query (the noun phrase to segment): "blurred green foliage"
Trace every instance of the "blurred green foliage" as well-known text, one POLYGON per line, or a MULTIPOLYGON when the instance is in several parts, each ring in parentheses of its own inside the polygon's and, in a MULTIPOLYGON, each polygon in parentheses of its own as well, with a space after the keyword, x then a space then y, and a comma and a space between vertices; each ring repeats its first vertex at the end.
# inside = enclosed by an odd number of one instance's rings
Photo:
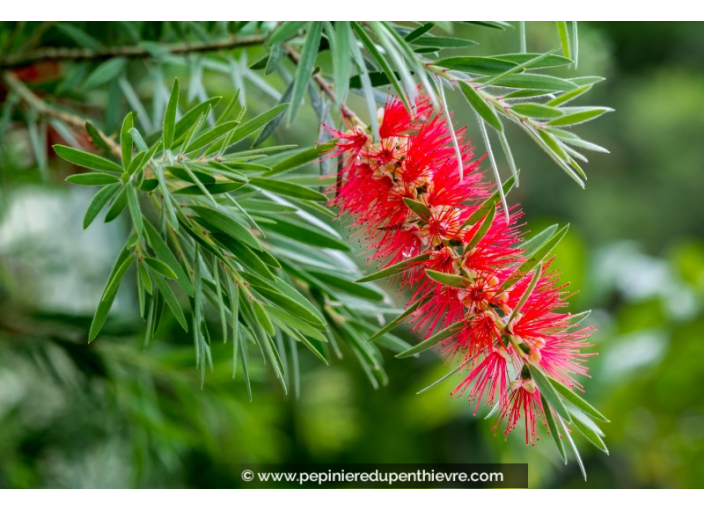
MULTIPOLYGON (((699 139, 704 128, 704 70, 700 64, 704 48, 704 26, 700 23, 581 23, 579 72, 609 77, 595 88, 589 101, 613 107, 616 112, 583 128, 584 137, 612 150, 610 155, 594 154, 590 160, 586 192, 573 185, 531 141, 516 131, 513 151, 522 172, 521 185, 511 198, 521 203, 532 230, 557 220, 572 222, 571 232, 558 248, 555 265, 580 292, 571 300, 575 310, 593 308, 592 322, 599 325, 587 388, 589 399, 613 421, 604 427, 611 453, 608 458, 585 443, 581 448, 590 479, 585 485, 574 462, 564 468, 550 440, 526 447, 518 430, 505 441, 501 430, 492 438, 491 421, 474 416, 464 397, 450 398, 453 379, 419 396, 416 392, 448 371, 436 356, 398 360, 387 354, 388 385, 374 392, 362 372, 344 351, 342 360, 327 368, 307 354, 301 360, 301 398, 284 397, 276 380, 265 370, 254 374, 254 402, 248 403, 242 381, 231 381, 230 358, 217 359, 202 391, 189 340, 174 324, 164 324, 156 341, 143 351, 139 321, 109 321, 106 338, 86 347, 85 333, 109 263, 119 247, 110 234, 120 229, 80 232, 80 216, 89 196, 56 183, 28 185, 34 202, 17 202, 18 190, 0 186, 0 484, 5 487, 235 486, 240 482, 236 462, 528 462, 532 487, 699 487, 704 479, 704 404, 698 382, 704 370, 704 188, 704 146, 699 139), (68 273, 67 259, 82 266, 81 273, 68 273), (45 218, 60 218, 59 227, 45 218)), ((0 173, 18 175, 35 184, 40 178, 27 148, 18 144, 7 152, 0 173)), ((529 22, 529 50, 546 50, 553 44, 553 25, 529 22)), ((498 51, 517 51, 518 33, 509 31, 502 37, 480 42, 498 51)), ((301 125, 315 126, 310 112, 304 112, 286 137, 311 142, 301 125)), ((136 316, 136 298, 128 293, 117 298, 124 316, 136 316)), ((458 107, 454 117, 480 140, 472 119, 458 107)), ((231 85, 214 79, 211 92, 228 95, 231 85)))

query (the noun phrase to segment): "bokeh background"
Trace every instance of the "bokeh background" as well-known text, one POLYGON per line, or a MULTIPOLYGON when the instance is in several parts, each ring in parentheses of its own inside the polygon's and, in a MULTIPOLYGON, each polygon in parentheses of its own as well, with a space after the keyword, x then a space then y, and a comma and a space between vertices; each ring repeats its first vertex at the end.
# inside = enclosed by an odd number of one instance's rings
MULTIPOLYGON (((493 420, 473 415, 464 397, 450 398, 453 379, 419 396, 416 392, 448 371, 436 355, 399 360, 387 354, 388 386, 374 390, 355 361, 346 357, 326 367, 307 354, 301 356, 300 398, 286 397, 264 366, 254 376, 254 400, 249 403, 241 379, 231 380, 230 360, 224 352, 201 390, 189 338, 167 325, 148 349, 143 348, 136 298, 130 285, 122 288, 106 337, 88 346, 74 339, 84 336, 103 284, 129 226, 117 222, 81 230, 81 217, 91 193, 62 183, 62 175, 50 173, 58 163, 50 157, 44 178, 27 140, 31 134, 19 124, 6 135, 0 171, 0 485, 4 487, 224 487, 240 485, 237 462, 461 462, 528 462, 531 487, 701 487, 704 480, 704 399, 702 395, 704 351, 704 26, 700 23, 581 23, 579 73, 608 77, 580 101, 612 107, 615 112, 577 129, 582 136, 608 148, 611 154, 593 154, 585 168, 589 178, 586 191, 579 189, 518 128, 509 132, 521 173, 521 185, 509 198, 522 204, 531 231, 556 222, 571 222, 571 231, 556 250, 556 264, 576 292, 570 301, 574 311, 593 309, 591 319, 598 327, 587 389, 588 398, 612 420, 604 426, 609 457, 585 443, 580 446, 589 476, 585 483, 574 461, 564 467, 550 438, 526 447, 519 429, 506 440, 490 430, 493 420)), ((517 51, 518 32, 471 31, 483 54, 517 51)), ((317 137, 316 119, 306 107, 294 127, 277 135, 281 140, 309 142, 317 137)), ((547 50, 555 45, 554 24, 528 23, 528 50, 547 50)), ((459 96, 449 98, 457 123, 468 126, 483 153, 473 117, 459 96)), ((208 93, 230 96, 234 89, 229 81, 205 75, 208 93)), ((106 108, 103 96, 92 97, 96 112, 106 108)), ((255 112, 258 95, 249 95, 255 112)))

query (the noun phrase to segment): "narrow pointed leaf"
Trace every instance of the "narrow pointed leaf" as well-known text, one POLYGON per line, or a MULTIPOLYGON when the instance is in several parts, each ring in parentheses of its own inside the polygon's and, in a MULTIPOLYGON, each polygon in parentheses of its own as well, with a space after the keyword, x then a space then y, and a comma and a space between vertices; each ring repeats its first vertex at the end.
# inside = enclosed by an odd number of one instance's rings
POLYGON ((130 131, 134 126, 133 115, 131 111, 125 116, 120 133, 120 142, 123 165, 125 169, 129 168, 132 159, 133 143, 132 134, 131 136, 130 131))
MULTIPOLYGON (((501 194, 498 190, 482 203, 479 208, 472 213, 467 219, 462 226, 463 229, 469 225, 473 225, 481 219, 485 217, 490 210, 495 207, 497 203, 501 200, 501 194)), ((508 194, 516 182, 516 178, 512 176, 504 182, 502 188, 504 196, 508 194)))
POLYGON ((143 234, 144 223, 138 200, 136 187, 131 184, 127 186, 127 199, 128 205, 135 229, 140 236, 143 234))
POLYGON ((540 368, 531 364, 530 371, 531 376, 537 387, 548 403, 550 408, 554 410, 559 415, 568 422, 571 422, 571 417, 555 389, 551 384, 549 379, 541 372, 540 368))
POLYGON ((443 341, 457 334, 464 325, 464 321, 459 321, 440 331, 422 342, 403 352, 396 355, 397 358, 405 358, 425 351, 433 347, 443 341))
POLYGON ((405 271, 414 267, 411 263, 424 261, 430 258, 430 254, 422 254, 415 257, 410 258, 371 274, 357 280, 358 283, 369 282, 385 278, 405 271))
POLYGON ((457 275, 440 272, 428 269, 425 270, 428 277, 433 280, 444 285, 446 285, 457 288, 466 289, 471 283, 467 278, 457 275))
POLYGON ((509 288, 527 274, 545 258, 560 241, 564 236, 569 228, 569 225, 566 225, 533 251, 528 257, 526 261, 521 264, 516 270, 513 275, 504 282, 501 287, 503 290, 509 288))
POLYGON ((172 88, 169 100, 165 111, 163 125, 163 140, 165 149, 170 150, 172 146, 174 139, 179 96, 180 91, 178 79, 175 79, 172 88))
POLYGON ((290 196, 296 198, 321 202, 325 202, 329 199, 326 196, 319 192, 303 186, 289 182, 264 178, 253 177, 249 179, 249 184, 281 195, 290 196))
POLYGON ((430 211, 427 206, 422 203, 409 198, 403 198, 403 200, 408 207, 421 219, 427 222, 431 215, 430 211))
POLYGON ((560 434, 560 430, 557 428, 557 424, 554 416, 545 397, 541 393, 541 399, 542 405, 545 410, 545 416, 549 431, 552 438, 555 443, 560 455, 565 463, 567 462, 566 450, 560 434))
POLYGON ((106 186, 96 193, 90 202, 85 213, 83 223, 83 228, 86 229, 90 225, 107 203, 121 188, 121 183, 114 183, 106 186))
POLYGON ((54 151, 63 159, 73 164, 87 168, 100 171, 122 172, 123 170, 121 166, 107 159, 101 157, 81 150, 59 144, 53 146, 54 151))
POLYGON ((476 231, 470 240, 466 245, 465 250, 470 250, 477 246, 488 232, 494 220, 496 212, 496 207, 494 207, 489 209, 489 212, 483 220, 480 226, 476 231))
POLYGON ((323 22, 321 21, 311 21, 296 70, 294 87, 292 95, 291 106, 288 114, 289 124, 293 121, 301 105, 315 66, 321 39, 323 22))
POLYGON ((564 385, 556 380, 552 379, 551 382, 556 391, 567 401, 591 417, 600 421, 609 422, 607 418, 590 404, 584 400, 564 385))
POLYGON ((489 105, 475 88, 471 85, 461 80, 459 83, 461 90, 468 101, 477 114, 498 131, 503 131, 503 126, 496 113, 493 108, 489 105))
POLYGON ((171 279, 175 279, 178 277, 173 270, 165 263, 157 259, 150 257, 146 257, 144 260, 151 268, 159 273, 164 276, 171 279))
POLYGON ((166 303, 169 307, 182 328, 186 331, 188 331, 188 323, 183 312, 183 310, 177 298, 168 284, 160 274, 152 272, 151 273, 158 288, 166 303))
POLYGON ((145 230, 149 244, 152 248, 158 259, 168 265, 169 267, 176 276, 178 284, 184 292, 190 296, 193 296, 194 292, 193 286, 190 279, 178 261, 177 257, 173 253, 166 242, 152 225, 149 221, 145 221, 145 230))

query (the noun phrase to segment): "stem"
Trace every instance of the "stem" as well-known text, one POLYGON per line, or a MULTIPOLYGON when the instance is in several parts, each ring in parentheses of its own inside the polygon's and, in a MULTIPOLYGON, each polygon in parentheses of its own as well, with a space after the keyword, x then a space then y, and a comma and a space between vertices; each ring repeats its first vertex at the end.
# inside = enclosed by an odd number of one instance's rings
MULTIPOLYGON (((86 119, 55 108, 46 102, 29 89, 23 82, 19 80, 10 72, 3 72, 2 79, 10 90, 16 93, 18 97, 22 100, 41 116, 57 118, 75 129, 85 131, 86 119)), ((119 158, 121 157, 121 151, 120 147, 115 141, 96 128, 99 134, 110 148, 112 153, 119 158)))
MULTIPOLYGON (((0 68, 10 69, 38 62, 68 60, 105 60, 115 57, 120 57, 136 59, 151 57, 151 53, 146 49, 140 46, 115 46, 98 51, 82 48, 41 48, 25 53, 10 55, 0 63, 0 68)), ((269 34, 241 36, 232 36, 225 39, 209 42, 189 42, 160 45, 164 50, 172 55, 181 54, 211 52, 221 50, 252 46, 263 44, 269 34)))

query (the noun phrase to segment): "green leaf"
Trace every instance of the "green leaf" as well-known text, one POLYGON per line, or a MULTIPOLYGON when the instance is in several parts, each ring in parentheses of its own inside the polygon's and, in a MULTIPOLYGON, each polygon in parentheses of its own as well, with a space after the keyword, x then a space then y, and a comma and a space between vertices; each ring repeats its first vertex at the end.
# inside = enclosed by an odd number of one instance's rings
POLYGON ((565 161, 568 159, 567 155, 562 147, 558 141, 545 129, 538 129, 537 133, 539 137, 542 141, 547 149, 558 159, 565 161))
POLYGON ((311 228, 302 224, 296 223, 278 217, 274 219, 274 223, 266 224, 266 229, 281 235, 295 240, 305 244, 326 248, 330 248, 342 251, 350 251, 350 247, 342 241, 323 231, 311 228))
POLYGON ((83 89, 87 90, 109 82, 117 78, 122 72, 126 62, 125 58, 117 57, 106 61, 97 66, 85 80, 83 83, 83 89))
POLYGON ((600 435, 600 430, 588 417, 577 411, 572 414, 572 423, 583 436, 590 442, 602 451, 608 455, 609 451, 600 435))
POLYGON ((464 48, 477 45, 478 43, 472 40, 448 37, 442 37, 426 35, 427 36, 421 36, 412 41, 413 45, 443 48, 464 48))
POLYGON ((177 320, 181 326, 186 331, 188 331, 188 323, 183 312, 183 310, 177 298, 168 284, 160 274, 156 273, 151 273, 158 289, 177 320))
POLYGON ((514 53, 512 54, 504 54, 493 56, 495 58, 511 62, 515 65, 524 65, 526 69, 533 69, 564 66, 574 63, 571 59, 558 55, 552 53, 548 54, 532 53, 514 53))
POLYGON ((265 252, 256 252, 244 244, 227 235, 216 233, 211 236, 226 249, 231 252, 238 262, 269 280, 273 280, 274 276, 269 269, 268 265, 256 254, 265 252))
POLYGON ((216 183, 216 179, 211 175, 192 168, 190 173, 185 170, 184 167, 178 166, 167 166, 167 170, 173 175, 179 179, 187 182, 194 183, 198 181, 205 185, 211 185, 216 183), (196 180, 191 175, 192 173, 196 180))
POLYGON ((463 21, 462 23, 470 24, 479 26, 501 30, 505 30, 508 28, 514 28, 510 23, 503 21, 463 21))
POLYGON ((548 106, 555 107, 566 103, 580 96, 585 93, 591 89, 591 85, 586 85, 573 90, 560 95, 554 99, 546 103, 548 106))
POLYGON ((151 295, 153 292, 153 283, 149 274, 147 270, 144 265, 140 263, 138 266, 138 277, 146 291, 151 295))
POLYGON ((478 245, 481 240, 482 240, 489 230, 494 220, 496 212, 496 207, 492 207, 486 216, 483 220, 481 224, 473 235, 470 241, 465 245, 465 251, 471 250, 478 245))
POLYGON ((607 418, 590 404, 584 400, 564 385, 558 381, 551 379, 551 383, 557 392, 567 401, 591 417, 600 421, 609 422, 607 418))
POLYGON ((283 329, 289 327, 299 331, 303 334, 315 339, 326 344, 327 339, 320 329, 317 329, 309 323, 302 320, 298 317, 287 312, 277 307, 267 304, 265 307, 272 320, 283 329))
POLYGON ((165 263, 157 259, 150 257, 145 257, 144 261, 153 269, 164 276, 171 279, 177 279, 177 276, 171 268, 165 263))
POLYGON ((268 288, 255 285, 251 286, 256 292, 276 306, 280 308, 284 311, 314 326, 316 329, 323 330, 327 329, 325 325, 315 314, 311 313, 308 309, 289 297, 279 292, 273 291, 268 288))
POLYGON ((191 281, 166 242, 152 225, 149 221, 145 221, 145 232, 150 245, 159 260, 167 264, 176 275, 178 284, 186 294, 193 297, 194 291, 191 281))
POLYGON ((270 319, 268 315, 262 306, 258 301, 251 301, 252 309, 253 307, 254 314, 259 324, 264 330, 267 334, 273 336, 276 332, 273 324, 270 319))
POLYGON ((578 87, 581 87, 587 85, 592 85, 600 82, 605 80, 605 78, 597 76, 585 76, 583 77, 572 78, 568 81, 570 81, 578 87))
POLYGON ((66 178, 66 181, 74 184, 86 186, 93 186, 113 184, 119 182, 119 178, 112 174, 98 173, 86 173, 82 174, 75 174, 66 178))
POLYGON ((132 184, 127 186, 127 199, 128 205, 135 229, 140 236, 142 235, 144 227, 143 219, 138 200, 137 191, 136 187, 132 184))
POLYGON ((133 115, 131 111, 125 117, 121 128, 120 141, 123 164, 125 170, 129 168, 132 159, 133 141, 130 131, 133 126, 133 115))
POLYGON ((103 136, 91 122, 86 122, 85 125, 86 133, 88 134, 95 146, 107 154, 111 154, 111 149, 103 136))
POLYGON ((421 254, 385 268, 381 270, 356 280, 358 283, 369 282, 381 279, 400 273, 404 272, 414 267, 411 263, 428 260, 430 258, 430 254, 421 254))
POLYGON ((352 282, 333 273, 320 270, 314 270, 310 269, 308 273, 327 284, 348 294, 359 297, 366 300, 375 301, 382 301, 385 297, 385 295, 371 287, 352 282))
POLYGON ((429 31, 435 26, 435 22, 427 22, 409 33, 405 36, 405 40, 410 43, 423 35, 429 31))
POLYGON ((62 22, 56 25, 56 28, 75 42, 80 47, 87 48, 94 51, 100 51, 102 48, 100 42, 77 26, 69 22, 62 22))
POLYGON ((236 127, 234 132, 229 139, 229 144, 230 146, 247 137, 274 119, 286 109, 290 105, 286 104, 280 104, 263 113, 247 122, 236 127))
POLYGON ((540 246, 547 240, 553 236, 557 230, 559 225, 557 224, 553 224, 531 238, 519 244, 518 246, 525 251, 523 253, 530 254, 540 246))
POLYGON ((367 342, 371 342, 385 334, 390 331, 403 321, 403 320, 414 312, 422 305, 429 301, 430 297, 417 301, 406 310, 394 319, 387 324, 368 339, 367 342))
POLYGON ((296 71, 291 103, 291 107, 288 113, 288 121, 290 125, 294 119, 301 105, 315 66, 321 39, 323 22, 321 21, 311 21, 300 56, 296 71))
POLYGON ((283 42, 287 40, 295 35, 308 24, 308 21, 285 21, 277 27, 267 39, 267 43, 271 45, 283 42))
POLYGON ((545 119, 559 117, 562 115, 562 110, 538 103, 521 103, 512 106, 511 108, 515 113, 538 119, 545 119))
POLYGON ((450 57, 436 61, 433 65, 444 68, 473 74, 488 75, 496 75, 507 71, 515 67, 516 63, 496 57, 460 56, 456 57, 450 57))
POLYGON ((295 169, 319 159, 321 155, 336 147, 333 141, 316 145, 312 147, 282 153, 257 161, 258 164, 267 166, 271 169, 267 173, 267 177, 273 175, 283 173, 295 169))
POLYGON ((569 81, 549 75, 545 75, 529 73, 517 73, 505 77, 495 81, 491 85, 510 88, 525 89, 536 89, 554 92, 565 91, 570 91, 579 88, 575 84, 569 81))
POLYGON ((386 75, 395 90, 408 110, 411 110, 406 94, 389 63, 376 47, 374 43, 362 27, 355 21, 351 21, 352 26, 364 46, 381 68, 386 75))
MULTIPOLYGON (((237 182, 233 183, 223 183, 204 185, 205 190, 212 195, 218 194, 229 193, 239 189, 246 184, 242 182, 237 182)), ((203 190, 198 185, 192 185, 172 191, 174 194, 187 195, 204 195, 203 190)))
POLYGON ((301 199, 323 202, 327 202, 327 197, 321 193, 297 184, 283 181, 279 181, 263 178, 258 178, 254 177, 249 179, 249 184, 282 195, 289 196, 301 199))
POLYGON ((592 120, 614 110, 610 108, 600 107, 595 108, 591 107, 586 108, 581 108, 573 113, 566 114, 559 118, 552 120, 547 123, 548 126, 565 126, 578 124, 592 120))
POLYGON ((536 267, 550 252, 560 241, 569 229, 568 224, 537 247, 531 253, 526 254, 527 258, 514 272, 512 276, 506 280, 501 286, 502 290, 509 288, 536 267))
POLYGON ((354 43, 352 36, 350 24, 348 21, 337 21, 335 24, 332 49, 333 65, 336 88, 335 93, 336 104, 339 105, 344 102, 348 94, 349 80, 351 73, 351 54, 350 44, 354 43))
POLYGON ((116 219, 124 209, 127 205, 127 193, 126 191, 127 187, 123 186, 113 201, 106 214, 104 221, 108 223, 116 219))
POLYGON ((235 129, 239 123, 239 121, 228 121, 213 127, 205 131, 194 140, 190 142, 184 151, 186 153, 190 153, 202 148, 235 129))
POLYGON ((86 229, 90 225, 107 203, 118 191, 121 187, 121 183, 116 183, 105 186, 94 195, 89 204, 85 213, 83 223, 83 228, 86 229))
POLYGON ((586 471, 582 460, 578 450, 570 432, 565 423, 558 415, 558 419, 565 433, 565 437, 566 437, 572 449, 585 481, 587 480, 586 471))
POLYGON ((285 53, 284 47, 282 43, 278 43, 273 45, 267 58, 265 68, 265 75, 268 75, 274 72, 278 68, 285 53))
POLYGON ((539 367, 535 365, 531 365, 530 370, 530 374, 537 387, 540 391, 540 394, 545 398, 548 403, 550 408, 554 410, 557 414, 569 422, 571 421, 571 417, 557 393, 551 384, 549 379, 542 373, 539 367))
POLYGON ((564 56, 571 59, 571 51, 569 39, 567 29, 567 25, 565 21, 555 21, 556 24, 560 41, 563 51, 564 56))
MULTIPOLYGON (((284 111, 267 123, 265 127, 261 131, 252 145, 252 147, 259 147, 277 128, 284 117, 284 111)), ((290 104, 294 83, 291 82, 282 95, 278 104, 290 104)))
POLYGON ((470 104, 477 114, 498 131, 500 132, 503 130, 503 126, 493 108, 483 99, 478 91, 471 85, 461 80, 459 83, 461 90, 470 104))
MULTIPOLYGON (((89 332, 89 342, 93 341, 97 336, 104 324, 117 292, 122 276, 117 281, 117 286, 111 285, 114 282, 119 271, 123 270, 124 263, 129 259, 131 253, 126 246, 121 252, 114 265, 109 276, 100 302, 93 318, 89 332), (107 291, 110 287, 110 292, 107 291)), ((124 268, 123 277, 129 266, 129 265, 124 268)))
POLYGON ((560 436, 560 432, 557 427, 554 416, 544 395, 541 394, 541 402, 545 412, 545 416, 549 431, 552 438, 555 443, 562 458, 565 463, 567 462, 566 450, 563 442, 560 436))
POLYGON ((193 107, 176 122, 174 130, 174 139, 172 144, 172 148, 181 142, 182 142, 187 133, 191 130, 205 112, 209 111, 217 105, 221 98, 219 97, 213 97, 193 107))
POLYGON ((424 221, 428 221, 431 215, 431 213, 427 206, 420 202, 409 198, 403 198, 403 200, 408 207, 410 209, 421 219, 424 221))
POLYGON ((464 321, 458 321, 428 338, 422 342, 416 345, 411 348, 396 355, 396 358, 405 358, 419 353, 429 349, 459 332, 464 325, 464 321))
POLYGON ((132 160, 128 169, 127 170, 128 175, 132 175, 143 168, 143 165, 146 154, 146 151, 140 151, 132 160))
POLYGON ((111 303, 117 292, 127 271, 134 261, 135 257, 134 253, 123 260, 118 269, 112 274, 111 274, 102 296, 100 300, 103 301, 110 301, 111 303))
MULTIPOLYGON (((494 193, 480 205, 478 209, 473 212, 467 219, 462 226, 462 228, 476 224, 480 219, 484 218, 491 209, 495 207, 497 203, 501 200, 501 194, 498 190, 494 193)), ((513 187, 516 181, 515 177, 511 177, 504 182, 502 189, 505 197, 513 187)))
POLYGON ((428 277, 433 280, 441 284, 453 287, 462 289, 466 289, 471 283, 468 279, 462 276, 426 269, 425 271, 428 277))
POLYGON ((130 254, 127 258, 122 261, 116 271, 111 274, 109 278, 100 301, 110 300, 117 292, 122 280, 135 258, 135 254, 130 254))
POLYGON ((230 216, 222 212, 204 207, 203 206, 189 206, 201 219, 200 223, 209 228, 226 234, 235 239, 244 243, 257 250, 262 250, 260 244, 248 228, 242 225, 230 216))
POLYGON ((165 149, 170 150, 172 146, 174 139, 176 120, 180 90, 178 79, 175 79, 172 88, 169 100, 165 111, 163 125, 163 140, 165 149))
POLYGON ((81 150, 66 146, 55 144, 53 148, 57 155, 63 159, 73 164, 83 167, 99 171, 122 172, 123 170, 121 166, 107 159, 101 157, 81 150))

